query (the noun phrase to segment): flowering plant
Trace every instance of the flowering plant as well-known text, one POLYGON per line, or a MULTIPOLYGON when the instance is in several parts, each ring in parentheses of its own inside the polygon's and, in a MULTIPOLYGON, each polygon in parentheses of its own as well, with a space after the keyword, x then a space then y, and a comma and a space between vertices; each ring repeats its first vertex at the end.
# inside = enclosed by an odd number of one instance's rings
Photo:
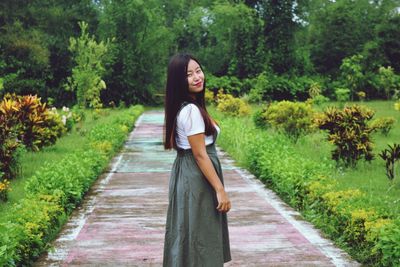
POLYGON ((0 181, 0 201, 7 201, 8 197, 8 191, 10 191, 10 183, 7 179, 3 179, 5 180, 0 181))

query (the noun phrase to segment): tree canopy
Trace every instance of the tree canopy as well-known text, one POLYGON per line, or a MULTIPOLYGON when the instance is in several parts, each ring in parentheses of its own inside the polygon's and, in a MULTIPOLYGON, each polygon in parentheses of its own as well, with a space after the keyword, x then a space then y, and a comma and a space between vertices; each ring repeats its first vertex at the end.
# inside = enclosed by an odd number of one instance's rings
POLYGON ((73 0, 69 1, 53 0, 3 0, 0 4, 0 78, 3 88, 0 93, 13 92, 20 94, 37 94, 44 99, 53 98, 58 105, 75 104, 77 100, 74 92, 65 89, 76 63, 69 47, 70 38, 78 38, 81 34, 79 22, 85 21, 88 25, 88 32, 99 42, 115 38, 109 45, 106 55, 102 56, 103 76, 107 89, 101 91, 101 101, 106 105, 112 101, 116 103, 155 103, 157 95, 163 93, 167 63, 170 57, 177 52, 191 52, 204 64, 207 73, 213 76, 234 76, 240 79, 253 78, 265 73, 276 75, 341 77, 341 66, 345 59, 357 55, 361 55, 360 65, 365 73, 377 73, 380 67, 392 67, 395 74, 400 72, 400 4, 398 0, 335 0, 267 0, 257 1, 223 0, 214 1, 204 0, 197 1, 183 0, 73 0))

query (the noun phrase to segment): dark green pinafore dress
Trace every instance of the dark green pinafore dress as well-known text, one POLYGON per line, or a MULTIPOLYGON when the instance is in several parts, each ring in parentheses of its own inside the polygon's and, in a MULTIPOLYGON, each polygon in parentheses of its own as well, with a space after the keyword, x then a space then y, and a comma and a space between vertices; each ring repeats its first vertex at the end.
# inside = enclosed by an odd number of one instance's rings
MULTIPOLYGON (((176 158, 173 164, 169 184, 169 204, 167 214, 163 264, 164 267, 220 267, 231 259, 227 219, 226 213, 219 212, 216 208, 218 204, 216 193, 199 168, 194 157, 191 149, 178 149, 176 158)), ((215 133, 213 143, 206 146, 206 150, 215 169, 223 184, 223 177, 221 165, 217 155, 215 144, 217 133, 215 133)))

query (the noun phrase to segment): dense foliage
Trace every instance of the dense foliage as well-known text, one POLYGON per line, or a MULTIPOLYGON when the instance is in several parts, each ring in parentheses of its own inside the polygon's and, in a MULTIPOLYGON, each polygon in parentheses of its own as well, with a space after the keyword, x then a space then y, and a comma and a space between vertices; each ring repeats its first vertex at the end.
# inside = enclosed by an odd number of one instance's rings
POLYGON ((335 107, 330 107, 320 116, 315 119, 316 125, 322 130, 326 130, 328 133, 327 140, 336 146, 332 153, 332 158, 339 163, 343 163, 346 167, 350 165, 354 167, 359 159, 364 158, 367 162, 373 159, 371 135, 373 128, 367 123, 374 117, 374 111, 366 107, 358 105, 354 105, 352 106, 346 106, 341 110, 335 107))
POLYGON ((204 65, 208 73, 218 79, 224 76, 229 76, 222 83, 226 85, 239 84, 232 93, 236 96, 246 94, 252 89, 257 90, 255 95, 263 100, 305 100, 311 82, 320 82, 322 95, 333 99, 337 88, 350 89, 350 97, 354 98, 360 90, 366 93, 366 99, 390 97, 399 89, 400 55, 400 20, 398 0, 371 1, 327 0, 238 1, 234 0, 208 1, 170 0, 151 0, 147 1, 121 0, 25 1, 3 0, 0 4, 0 89, 0 93, 13 92, 21 95, 36 94, 46 101, 53 100, 56 105, 73 104, 82 97, 78 89, 78 98, 74 92, 65 89, 69 77, 75 77, 77 89, 80 83, 88 83, 89 94, 96 99, 100 95, 102 105, 142 103, 153 103, 162 99, 166 67, 169 57, 176 52, 188 51, 196 55, 204 65), (100 44, 108 39, 116 38, 105 54, 98 57, 105 71, 88 82, 86 78, 94 77, 85 72, 79 71, 76 50, 69 48, 69 38, 78 39, 81 33, 79 24, 82 20, 88 23, 86 34, 94 35, 93 43, 100 44))
POLYGON ((214 111, 213 116, 217 118, 223 130, 218 144, 234 158, 241 165, 247 168, 288 203, 301 211, 305 218, 311 221, 350 253, 357 260, 367 266, 398 266, 400 262, 399 242, 400 238, 400 220, 398 214, 387 208, 386 204, 377 204, 371 201, 371 196, 362 188, 352 188, 346 189, 340 188, 341 179, 335 179, 331 177, 334 167, 328 159, 313 160, 304 150, 300 150, 283 135, 255 128, 248 118, 233 118, 214 111))

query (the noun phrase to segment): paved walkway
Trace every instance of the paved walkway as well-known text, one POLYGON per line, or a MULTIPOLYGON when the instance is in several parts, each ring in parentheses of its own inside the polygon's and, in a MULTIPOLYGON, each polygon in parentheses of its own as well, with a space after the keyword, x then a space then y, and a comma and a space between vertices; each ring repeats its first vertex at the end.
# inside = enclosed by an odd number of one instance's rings
MULTIPOLYGON (((54 250, 50 253, 44 255, 37 261, 35 266, 161 266, 167 205, 169 171, 175 156, 175 151, 165 152, 161 144, 162 133, 163 113, 158 111, 144 112, 137 122, 137 126, 130 136, 122 152, 114 158, 109 170, 98 179, 86 197, 82 205, 74 211, 69 221, 64 227, 58 238, 53 242, 54 250)), ((233 260, 224 266, 359 266, 342 251, 334 247, 330 241, 323 239, 311 225, 301 220, 299 214, 280 201, 272 191, 265 189, 261 183, 244 170, 237 168, 227 155, 219 151, 227 190, 232 202, 232 209, 228 214, 231 248, 233 260)))

